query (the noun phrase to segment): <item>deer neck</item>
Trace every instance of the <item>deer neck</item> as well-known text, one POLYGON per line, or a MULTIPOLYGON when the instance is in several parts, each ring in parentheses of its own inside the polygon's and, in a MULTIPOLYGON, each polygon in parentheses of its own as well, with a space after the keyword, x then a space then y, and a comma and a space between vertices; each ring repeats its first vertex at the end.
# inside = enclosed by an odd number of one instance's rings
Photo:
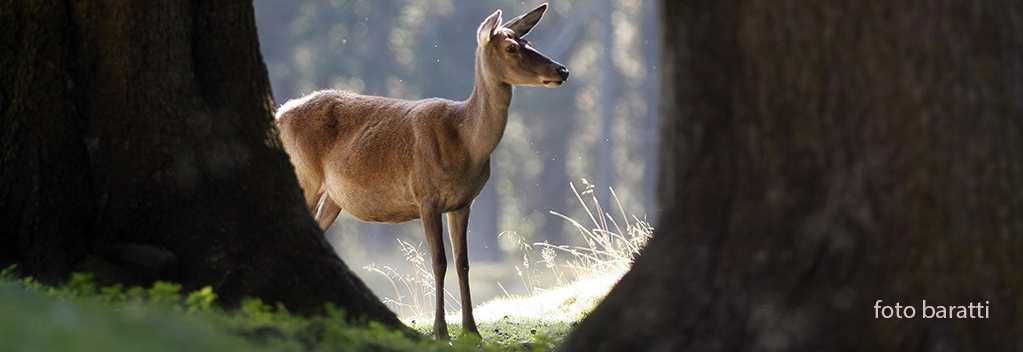
POLYGON ((481 54, 481 50, 478 47, 475 62, 475 77, 473 93, 465 103, 466 116, 464 123, 467 128, 464 134, 466 143, 474 162, 482 162, 488 159, 502 138, 507 124, 508 111, 512 95, 512 86, 501 81, 487 71, 486 63, 481 54))

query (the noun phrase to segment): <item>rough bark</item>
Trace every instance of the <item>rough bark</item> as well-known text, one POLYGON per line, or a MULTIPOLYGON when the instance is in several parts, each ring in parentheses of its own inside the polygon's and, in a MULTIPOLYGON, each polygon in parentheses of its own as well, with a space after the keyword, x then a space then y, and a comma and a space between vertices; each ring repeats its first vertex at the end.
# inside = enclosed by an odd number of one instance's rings
POLYGON ((83 253, 84 238, 63 235, 80 231, 89 225, 95 207, 86 200, 93 198, 85 149, 81 138, 86 123, 68 98, 69 73, 58 68, 70 65, 73 53, 70 47, 59 45, 37 45, 37 43, 65 43, 71 41, 70 34, 62 30, 69 14, 67 7, 39 2, 4 1, 0 7, 0 21, 6 24, 0 39, 0 133, 0 235, 0 265, 6 267, 16 261, 25 270, 44 282, 56 282, 83 253), (33 20, 33 24, 9 25, 28 18, 33 20))
POLYGON ((1021 348, 1023 308, 1018 268, 1023 267, 1023 32, 1023 9, 1018 1, 793 1, 765 2, 736 0, 716 2, 662 1, 663 41, 662 129, 659 227, 643 255, 597 309, 569 336, 564 351, 865 350, 1008 350, 1021 348), (923 319, 922 300, 931 306, 986 303, 990 318, 923 319), (875 318, 875 302, 914 306, 915 318, 875 318))
POLYGON ((167 279, 182 282, 187 290, 211 285, 227 305, 247 295, 282 304, 297 312, 314 312, 330 301, 347 310, 352 319, 363 317, 401 328, 402 324, 339 259, 307 213, 291 168, 272 123, 273 105, 266 70, 259 52, 251 2, 243 1, 150 1, 146 2, 92 1, 3 1, 0 12, 6 30, 0 36, 0 64, 5 71, 0 77, 0 223, 0 264, 18 262, 26 275, 37 275, 56 283, 71 270, 97 270, 103 279, 134 280, 167 279))

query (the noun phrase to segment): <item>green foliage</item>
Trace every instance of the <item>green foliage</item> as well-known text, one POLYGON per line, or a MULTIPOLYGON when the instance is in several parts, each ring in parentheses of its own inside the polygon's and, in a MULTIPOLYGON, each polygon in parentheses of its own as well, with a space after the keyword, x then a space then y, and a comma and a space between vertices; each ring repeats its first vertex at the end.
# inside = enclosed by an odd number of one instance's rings
POLYGON ((70 278, 65 285, 63 289, 71 296, 85 296, 94 295, 97 291, 97 286, 93 279, 93 275, 90 273, 72 273, 70 278))
POLYGON ((0 278, 8 278, 17 267, 17 264, 13 264, 8 267, 2 270, 0 270, 0 278))
POLYGON ((243 316, 253 322, 268 323, 273 320, 274 316, 272 307, 263 303, 261 299, 255 298, 244 300, 241 305, 240 312, 243 316))
POLYGON ((150 303, 156 305, 169 305, 179 303, 181 300, 181 296, 179 293, 181 285, 172 283, 157 281, 150 289, 146 290, 147 295, 150 303))
POLYGON ((185 300, 185 305, 189 313, 210 312, 213 307, 213 303, 217 296, 209 285, 199 290, 190 293, 185 300))
POLYGON ((114 285, 100 288, 100 295, 97 297, 101 300, 107 302, 122 302, 127 300, 127 294, 125 293, 121 284, 116 284, 114 285))
POLYGON ((206 321, 192 319, 157 307, 131 304, 120 287, 112 286, 98 290, 87 274, 74 276, 61 288, 45 287, 30 279, 15 280, 6 275, 0 279, 0 307, 4 307, 0 320, 0 351, 110 351, 114 350, 135 351, 237 351, 252 350, 251 343, 237 336, 220 333, 206 321))
POLYGON ((42 292, 51 293, 53 292, 46 287, 46 286, 39 282, 34 280, 34 279, 31 275, 20 280, 20 283, 29 289, 42 292))
MULTIPOLYGON (((436 341, 431 338, 412 338, 371 321, 363 327, 348 324, 344 311, 328 304, 323 315, 306 317, 292 315, 283 305, 270 305, 256 298, 243 300, 237 309, 225 310, 215 305, 217 296, 209 286, 183 295, 180 284, 157 282, 151 287, 97 286, 91 274, 74 274, 59 288, 47 287, 30 278, 14 280, 12 267, 0 271, 0 306, 5 307, 5 314, 0 315, 0 336, 12 336, 0 340, 0 350, 84 351, 131 350, 162 351, 319 351, 508 351, 546 351, 553 347, 556 340, 568 332, 565 327, 552 334, 542 330, 548 327, 537 325, 527 328, 518 323, 481 324, 481 329, 498 332, 484 332, 484 339, 455 336, 451 342, 436 341)), ((459 334, 462 328, 453 325, 452 333, 459 334)))
POLYGON ((128 289, 125 294, 127 300, 137 302, 144 301, 147 297, 145 288, 137 286, 135 286, 128 289))

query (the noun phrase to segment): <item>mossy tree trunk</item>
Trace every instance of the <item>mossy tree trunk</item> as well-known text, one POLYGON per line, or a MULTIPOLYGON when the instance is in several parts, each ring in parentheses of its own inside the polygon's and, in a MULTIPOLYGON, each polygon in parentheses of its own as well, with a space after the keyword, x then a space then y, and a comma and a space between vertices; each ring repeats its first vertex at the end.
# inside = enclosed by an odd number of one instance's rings
POLYGON ((24 273, 56 284, 72 270, 99 270, 120 278, 167 279, 182 282, 187 290, 209 285, 229 304, 246 295, 284 304, 295 311, 314 311, 331 301, 354 317, 363 316, 394 326, 403 326, 336 255, 305 209, 295 177, 272 124, 273 105, 266 70, 259 52, 252 6, 250 1, 37 1, 0 0, 0 70, 0 264, 19 263, 24 273))
POLYGON ((565 351, 863 350, 946 350, 985 351, 1019 349, 1023 328, 1023 279, 1023 95, 1023 9, 1018 1, 730 1, 663 1, 663 42, 662 129, 659 227, 642 256, 601 305, 569 336, 565 351), (985 304, 989 318, 923 319, 923 299, 931 306, 985 304), (874 318, 877 299, 884 306, 914 306, 915 318, 874 318))

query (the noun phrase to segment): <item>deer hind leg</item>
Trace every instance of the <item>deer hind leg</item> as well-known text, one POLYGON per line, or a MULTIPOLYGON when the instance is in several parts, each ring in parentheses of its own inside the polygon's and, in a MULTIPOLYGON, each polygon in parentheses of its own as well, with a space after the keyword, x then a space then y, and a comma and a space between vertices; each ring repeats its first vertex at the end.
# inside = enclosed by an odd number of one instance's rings
POLYGON ((463 332, 479 335, 473 315, 473 307, 470 293, 469 280, 469 264, 466 235, 469 212, 469 205, 461 209, 448 213, 448 223, 449 231, 459 283, 462 313, 463 332))
POLYGON ((325 231, 334 221, 341 211, 341 207, 329 197, 327 193, 324 192, 317 203, 316 209, 314 217, 321 229, 325 231))
POLYGON ((435 312, 434 333, 437 340, 445 340, 449 339, 446 322, 444 318, 444 304, 443 287, 447 264, 442 237, 442 226, 439 207, 434 202, 428 201, 424 201, 421 205, 421 216, 425 234, 431 255, 435 279, 435 312))

